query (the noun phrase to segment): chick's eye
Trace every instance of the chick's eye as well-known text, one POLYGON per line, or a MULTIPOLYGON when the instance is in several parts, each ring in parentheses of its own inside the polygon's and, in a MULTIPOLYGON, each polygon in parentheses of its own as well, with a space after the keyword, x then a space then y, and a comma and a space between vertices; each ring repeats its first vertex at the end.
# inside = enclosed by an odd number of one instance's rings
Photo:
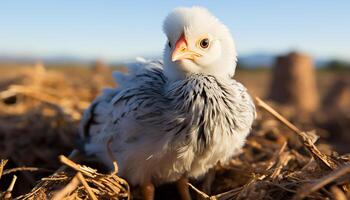
POLYGON ((200 43, 200 47, 204 49, 208 48, 209 46, 209 39, 207 38, 205 38, 201 40, 200 43))
POLYGON ((171 49, 171 44, 169 40, 168 43, 168 45, 171 49))

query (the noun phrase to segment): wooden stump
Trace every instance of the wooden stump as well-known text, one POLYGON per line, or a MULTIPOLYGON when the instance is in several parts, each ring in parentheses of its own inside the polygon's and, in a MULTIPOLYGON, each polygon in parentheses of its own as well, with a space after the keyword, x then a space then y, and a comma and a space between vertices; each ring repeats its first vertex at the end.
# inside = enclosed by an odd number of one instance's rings
POLYGON ((293 52, 286 55, 277 57, 272 73, 272 81, 270 86, 270 90, 269 97, 270 99, 282 104, 286 104, 292 106, 300 111, 308 113, 314 111, 318 108, 319 104, 319 96, 316 85, 315 71, 312 58, 306 55, 299 53, 293 52))

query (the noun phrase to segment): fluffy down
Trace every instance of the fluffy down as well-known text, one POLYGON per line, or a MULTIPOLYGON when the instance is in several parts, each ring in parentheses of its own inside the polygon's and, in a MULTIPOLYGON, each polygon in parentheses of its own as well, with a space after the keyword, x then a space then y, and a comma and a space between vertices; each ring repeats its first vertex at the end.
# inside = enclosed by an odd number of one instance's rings
POLYGON ((199 74, 192 74, 185 79, 170 81, 164 76, 161 61, 144 61, 131 68, 130 73, 126 75, 115 74, 120 87, 107 90, 91 104, 90 108, 85 111, 81 126, 81 135, 85 140, 84 150, 89 154, 95 154, 107 165, 111 166, 112 162, 106 151, 106 141, 112 137, 112 150, 119 165, 120 175, 125 178, 132 184, 136 185, 149 181, 157 184, 178 180, 184 173, 193 178, 198 178, 204 174, 219 161, 224 163, 233 156, 237 154, 244 144, 255 116, 255 107, 245 88, 239 83, 232 79, 218 79, 211 75, 199 74))

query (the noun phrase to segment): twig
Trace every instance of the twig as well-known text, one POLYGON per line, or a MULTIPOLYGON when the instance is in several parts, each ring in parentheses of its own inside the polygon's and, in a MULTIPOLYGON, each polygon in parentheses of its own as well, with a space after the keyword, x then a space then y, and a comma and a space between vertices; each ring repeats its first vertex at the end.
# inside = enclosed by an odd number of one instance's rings
POLYGON ((294 125, 281 115, 275 110, 258 97, 255 97, 256 102, 257 100, 257 105, 260 107, 264 108, 267 111, 284 124, 290 129, 295 132, 298 136, 301 131, 294 125))
POLYGON ((344 166, 336 170, 321 178, 317 180, 313 183, 311 184, 307 184, 301 187, 303 189, 295 195, 293 199, 295 200, 304 198, 313 192, 316 191, 321 188, 330 183, 336 179, 348 173, 350 173, 350 165, 344 165, 344 166))
POLYGON ((0 180, 2 175, 3 174, 3 170, 8 161, 7 159, 1 159, 0 164, 0 180))
POLYGON ((52 170, 45 169, 41 168, 33 167, 17 167, 15 168, 14 168, 3 171, 3 175, 5 175, 20 171, 31 171, 29 172, 37 171, 41 171, 52 172, 52 170))
MULTIPOLYGON (((282 155, 282 154, 286 148, 287 146, 287 142, 284 142, 282 146, 279 150, 278 152, 275 152, 271 160, 268 164, 264 170, 267 171, 269 171, 272 167, 277 165, 277 164, 281 162, 280 160, 282 155)), ((271 178, 272 174, 268 175, 269 174, 263 174, 259 176, 258 175, 257 180, 263 180, 267 177, 270 176, 271 178)), ((262 146, 261 148, 263 148, 262 146)))
POLYGON ((335 200, 346 200, 348 199, 342 190, 336 186, 332 186, 331 189, 331 191, 335 200))
POLYGON ((80 183, 77 177, 77 175, 75 175, 69 183, 62 189, 56 193, 54 195, 52 199, 53 200, 59 200, 64 199, 62 198, 66 196, 75 190, 79 185, 80 183))
POLYGON ((204 192, 198 189, 190 183, 187 184, 204 199, 207 200, 211 200, 228 199, 232 199, 232 196, 238 192, 238 191, 242 190, 242 187, 236 188, 216 195, 210 196, 208 195, 204 192))
POLYGON ((95 170, 92 169, 85 166, 80 166, 82 165, 77 164, 68 158, 62 155, 60 155, 59 158, 60 162, 72 168, 77 171, 78 171, 76 175, 79 180, 83 185, 87 192, 90 199, 93 200, 97 200, 96 196, 95 195, 86 181, 82 174, 83 173, 88 176, 90 177, 94 177, 95 170))
MULTIPOLYGON (((271 169, 273 166, 278 164, 278 161, 279 163, 282 155, 282 154, 285 150, 287 146, 287 142, 284 142, 282 146, 279 150, 279 151, 274 154, 272 160, 274 161, 272 162, 267 166, 266 171, 271 169)), ((266 177, 266 175, 262 175, 265 177, 266 177)), ((258 179, 261 180, 263 179, 258 179)))
POLYGON ((288 162, 293 158, 289 152, 284 152, 286 153, 281 154, 279 158, 276 166, 273 172, 270 176, 273 180, 277 179, 281 172, 283 168, 283 167, 287 166, 288 162))
POLYGON ((6 200, 7 199, 11 199, 12 195, 11 192, 12 192, 17 179, 17 177, 18 176, 14 175, 10 184, 4 195, 4 199, 6 200))
POLYGON ((198 189, 190 183, 188 183, 189 186, 200 195, 201 195, 202 198, 206 199, 210 199, 210 196, 198 189))
POLYGON ((44 177, 40 179, 43 181, 62 181, 68 179, 68 177, 67 176, 64 176, 60 177, 44 177))
MULTIPOLYGON (((80 150, 75 149, 69 154, 68 158, 72 160, 74 160, 78 157, 80 152, 78 151, 80 150)), ((65 166, 62 166, 54 173, 57 174, 65 170, 68 165, 63 165, 65 166)), ((60 158, 59 156, 60 161, 63 163, 60 158)), ((66 164, 65 162, 64 164, 66 164)))
POLYGON ((281 115, 271 107, 258 97, 255 97, 258 106, 264 109, 268 112, 285 125, 295 133, 297 134, 302 141, 304 145, 310 152, 315 159, 316 160, 324 166, 325 166, 330 169, 334 170, 338 167, 338 163, 337 163, 330 157, 320 152, 318 148, 313 143, 311 138, 304 132, 303 132, 298 128, 281 115))
MULTIPOLYGON (((223 200, 227 200, 234 199, 233 197, 238 194, 241 189, 242 191, 242 187, 238 187, 240 188, 237 188, 221 193, 214 196, 214 198, 223 200)), ((211 198, 213 198, 212 196, 211 198)))
POLYGON ((93 200, 97 200, 97 198, 88 184, 80 171, 79 173, 78 171, 77 175, 76 175, 79 180, 83 185, 87 192, 90 199, 93 200))
POLYGON ((61 162, 66 165, 72 168, 77 171, 82 173, 92 178, 96 176, 96 170, 83 165, 80 165, 74 162, 68 158, 63 155, 60 155, 59 158, 60 162, 61 162))
POLYGON ((81 166, 78 164, 77 164, 68 158, 63 155, 60 155, 59 158, 60 162, 61 162, 66 165, 76 170, 77 171, 81 171, 81 166))

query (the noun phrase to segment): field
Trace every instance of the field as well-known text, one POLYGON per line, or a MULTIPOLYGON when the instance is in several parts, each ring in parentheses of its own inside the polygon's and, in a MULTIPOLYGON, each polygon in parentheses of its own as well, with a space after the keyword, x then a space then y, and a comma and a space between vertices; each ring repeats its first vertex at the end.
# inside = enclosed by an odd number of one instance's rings
MULTIPOLYGON (((46 68, 42 64, 23 66, 4 65, 0 67, 0 160, 0 192, 0 197, 23 199, 83 199, 96 197, 100 199, 140 199, 140 189, 132 186, 130 191, 127 183, 117 176, 117 171, 110 173, 93 158, 84 157, 70 160, 60 155, 68 156, 76 146, 78 127, 82 112, 104 87, 111 87, 115 85, 111 76, 111 70, 100 63, 93 66, 50 66, 46 68), (84 164, 92 168, 82 167, 78 164, 84 164)), ((317 71, 316 76, 321 105, 317 111, 307 114, 301 114, 290 105, 283 105, 267 100, 271 79, 270 70, 237 70, 235 78, 243 83, 254 97, 258 96, 265 101, 257 100, 258 116, 246 145, 241 154, 225 165, 220 164, 201 180, 192 180, 193 187, 191 191, 193 198, 216 199, 334 199, 340 200, 350 198, 349 176, 350 172, 350 121, 349 108, 345 106, 348 101, 338 106, 330 107, 324 99, 334 90, 334 83, 340 80, 349 80, 350 72, 317 71), (282 114, 286 119, 273 112, 271 107, 282 114)), ((167 184, 156 189, 157 199, 179 199, 174 184, 167 184)), ((346 96, 344 101, 349 100, 350 96, 346 96)), ((114 67, 120 71, 125 68, 114 67)))

